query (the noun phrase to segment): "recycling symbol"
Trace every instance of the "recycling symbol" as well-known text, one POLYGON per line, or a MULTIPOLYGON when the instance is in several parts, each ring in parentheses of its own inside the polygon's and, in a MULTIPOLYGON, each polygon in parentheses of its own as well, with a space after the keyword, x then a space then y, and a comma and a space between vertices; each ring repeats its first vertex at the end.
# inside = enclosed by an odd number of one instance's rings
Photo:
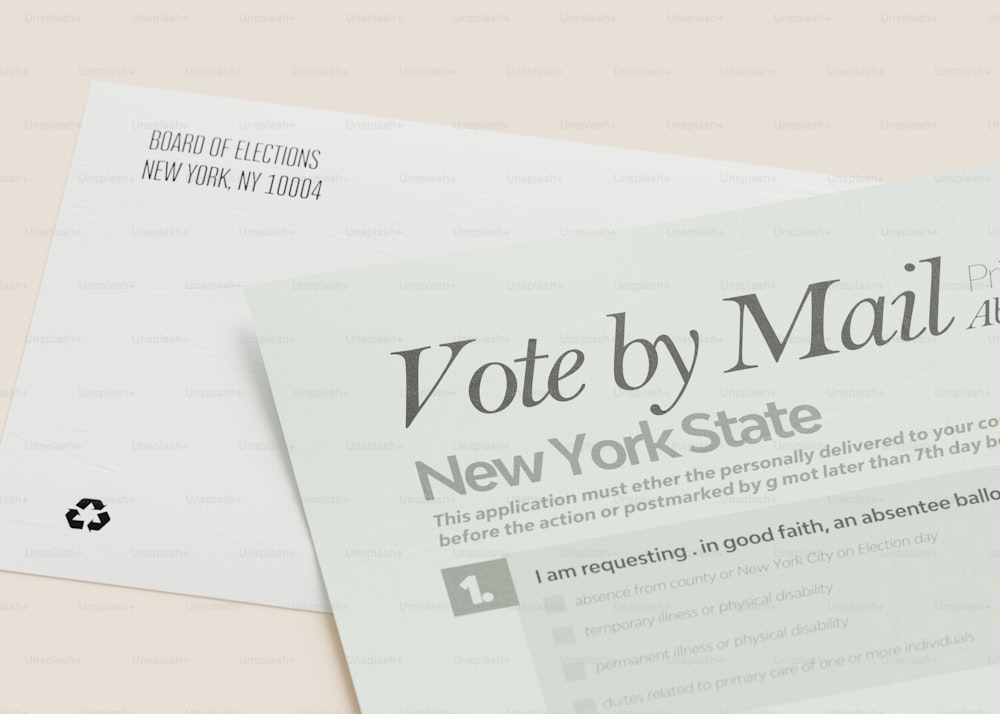
POLYGON ((71 529, 83 529, 85 524, 84 515, 91 516, 96 515, 96 521, 92 516, 86 525, 87 529, 91 531, 101 530, 110 520, 110 515, 105 511, 105 507, 102 501, 98 499, 83 498, 76 504, 76 508, 71 508, 64 514, 71 529))

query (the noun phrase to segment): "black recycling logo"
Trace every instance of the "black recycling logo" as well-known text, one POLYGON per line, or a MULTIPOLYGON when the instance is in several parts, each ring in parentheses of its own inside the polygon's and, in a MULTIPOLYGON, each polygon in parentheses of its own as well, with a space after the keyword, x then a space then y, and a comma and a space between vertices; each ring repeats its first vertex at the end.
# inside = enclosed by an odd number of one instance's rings
POLYGON ((105 507, 102 501, 98 499, 83 498, 77 503, 75 508, 69 508, 65 515, 70 528, 83 530, 85 523, 87 529, 91 531, 101 530, 110 520, 110 515, 105 511, 105 507), (85 521, 84 516, 89 517, 89 522, 85 521))

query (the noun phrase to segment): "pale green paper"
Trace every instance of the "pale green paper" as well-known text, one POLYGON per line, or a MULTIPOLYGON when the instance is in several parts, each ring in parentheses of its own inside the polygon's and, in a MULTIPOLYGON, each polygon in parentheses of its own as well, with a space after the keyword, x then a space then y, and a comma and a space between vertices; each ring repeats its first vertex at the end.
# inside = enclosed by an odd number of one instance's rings
MULTIPOLYGON (((991 394, 1000 328, 968 328, 984 302, 999 294, 974 266, 998 267, 998 168, 985 168, 626 232, 613 239, 583 239, 354 271, 254 287, 248 293, 273 393, 315 544, 363 709, 377 712, 416 710, 469 712, 572 711, 574 695, 605 680, 540 681, 515 607, 455 618, 440 570, 558 546, 572 559, 573 545, 617 534, 765 506, 849 492, 997 464, 999 452, 986 447, 941 458, 811 481, 776 489, 571 525, 442 547, 434 515, 506 506, 511 500, 574 495, 647 477, 751 462, 842 443, 1000 415, 991 394), (770 402, 787 409, 810 404, 822 413, 822 431, 691 454, 698 437, 676 433, 672 442, 685 456, 608 469, 589 464, 576 476, 549 444, 586 432, 587 443, 636 435, 645 421, 652 429, 676 428, 691 413, 760 414, 770 402), (565 383, 567 394, 584 382, 584 392, 572 400, 522 407, 520 391, 509 408, 493 415, 473 409, 467 392, 472 371, 484 362, 501 361, 520 371, 529 337, 546 356, 535 386, 539 394, 555 357, 575 347, 586 354, 583 368, 565 383), (613 314, 626 313, 627 339, 669 335, 684 358, 691 358, 690 329, 699 332, 698 358, 685 392, 666 416, 649 410, 672 403, 683 383, 661 347, 662 371, 641 390, 617 389, 612 376, 613 314), (807 303, 777 365, 749 321, 745 360, 760 367, 726 373, 737 364, 739 309, 727 298, 755 293, 782 337, 809 285, 828 280, 826 343, 838 353, 801 359, 811 346, 807 303), (886 297, 886 334, 900 328, 902 301, 889 305, 902 291, 914 291, 911 331, 928 327, 930 258, 941 262, 938 328, 955 319, 945 334, 848 350, 840 339, 847 310, 864 298, 886 297), (417 460, 448 476, 448 455, 465 465, 545 451, 542 477, 513 486, 497 477, 491 490, 458 492, 434 480, 432 502, 418 477, 417 460), (448 352, 440 344, 473 338, 408 429, 405 425, 404 363, 397 351, 430 346, 422 358, 421 399, 444 366, 448 352)), ((911 711, 935 695, 924 679, 856 694, 819 686, 802 691, 791 681, 774 703, 841 691, 838 706, 881 706, 883 711, 911 711)), ((989 670, 977 670, 965 679, 971 705, 992 681, 989 670)), ((789 712, 823 712, 833 699, 790 704, 789 712)), ((921 590, 885 595, 920 605, 921 590)), ((676 702, 709 713, 712 698, 676 702)), ((972 666, 945 659, 941 672, 972 666)), ((976 591, 974 597, 993 599, 992 591, 976 591)), ((895 453, 915 453, 909 441, 895 453)))

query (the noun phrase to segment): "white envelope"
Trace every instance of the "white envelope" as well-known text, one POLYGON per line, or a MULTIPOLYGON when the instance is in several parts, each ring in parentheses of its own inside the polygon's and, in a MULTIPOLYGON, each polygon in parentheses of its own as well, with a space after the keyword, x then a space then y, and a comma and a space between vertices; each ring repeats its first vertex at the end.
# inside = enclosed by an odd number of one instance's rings
MULTIPOLYGON (((604 235, 613 241, 616 229, 808 196, 853 186, 835 177, 252 102, 96 83, 88 100, 0 452, 0 565, 1 569, 318 611, 330 611, 285 450, 241 286, 306 274, 519 243, 540 238, 604 235), (255 190, 240 190, 241 172, 259 173, 255 190)), ((310 385, 318 405, 345 396, 334 382, 310 385)), ((360 451, 393 448, 376 440, 355 445, 360 451)), ((349 280, 311 288, 350 291, 349 280)), ((412 288, 448 290, 447 284, 412 288)))

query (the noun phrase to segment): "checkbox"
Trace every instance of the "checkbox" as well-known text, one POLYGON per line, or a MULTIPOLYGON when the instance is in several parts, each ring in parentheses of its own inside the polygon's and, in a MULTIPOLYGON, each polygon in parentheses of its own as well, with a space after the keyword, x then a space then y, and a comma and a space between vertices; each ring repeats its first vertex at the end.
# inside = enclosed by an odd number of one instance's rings
POLYGON ((595 700, 584 700, 582 701, 578 701, 574 703, 574 714, 599 714, 595 700))
POLYGON ((546 613, 553 613, 566 612, 567 608, 565 598, 563 595, 546 597, 543 601, 543 607, 546 613))
POLYGON ((570 682, 575 681, 579 681, 587 679, 586 669, 584 663, 572 663, 568 664, 564 664, 563 669, 566 681, 570 682))
POLYGON ((572 627, 560 627, 552 630, 553 642, 556 646, 570 645, 576 643, 575 633, 572 627))

